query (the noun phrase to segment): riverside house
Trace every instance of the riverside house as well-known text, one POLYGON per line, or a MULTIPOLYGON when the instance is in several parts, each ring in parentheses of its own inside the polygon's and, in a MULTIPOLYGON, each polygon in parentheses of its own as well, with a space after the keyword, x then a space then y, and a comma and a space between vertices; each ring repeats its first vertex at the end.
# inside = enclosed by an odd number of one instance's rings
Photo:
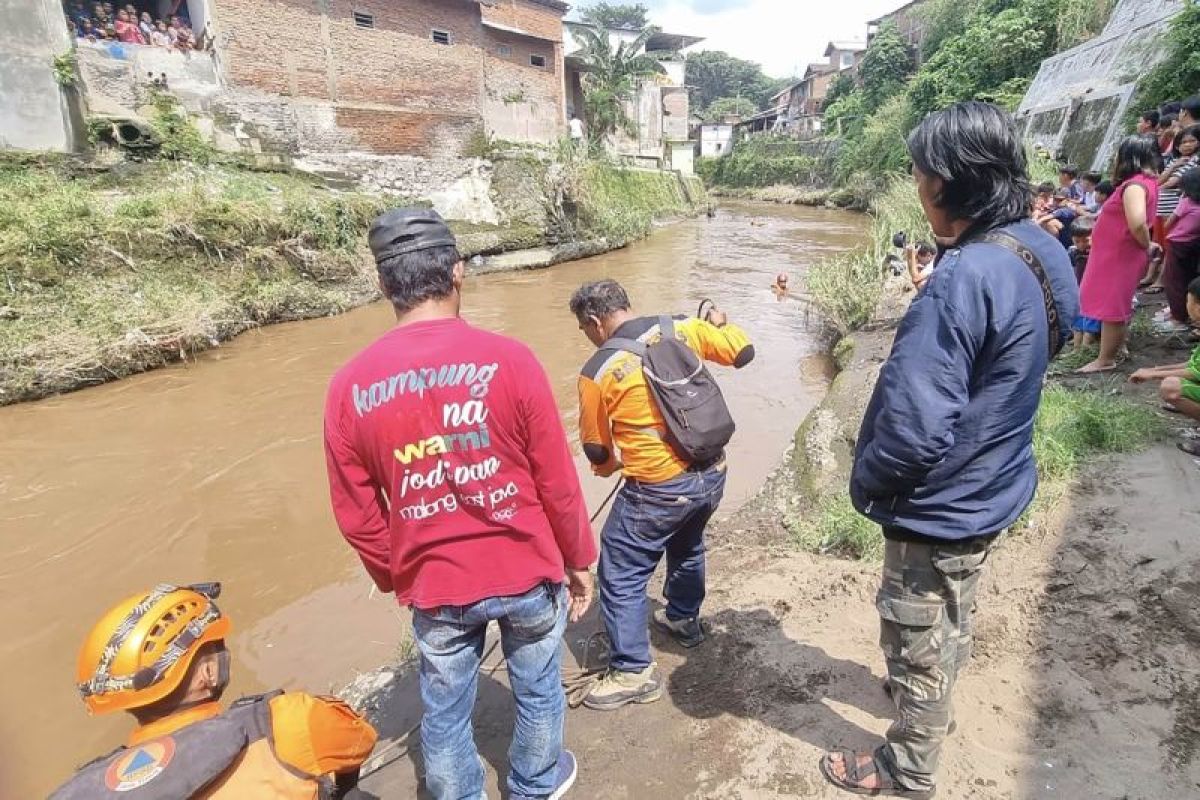
POLYGON ((290 154, 356 152, 437 157, 461 155, 478 131, 516 141, 551 142, 565 132, 563 16, 569 7, 559 0, 335 0, 186 0, 181 4, 133 0, 136 8, 157 17, 176 4, 187 15, 204 50, 187 51, 112 41, 74 40, 79 68, 78 92, 61 91, 77 108, 60 101, 60 86, 54 82, 52 59, 73 44, 63 14, 75 5, 55 0, 28 0, 35 13, 16 12, 23 3, 0 5, 0 65, 12 79, 0 82, 0 115, 0 146, 33 149, 71 150, 79 146, 78 120, 87 115, 136 118, 149 85, 163 80, 223 149, 252 149, 290 154), (45 94, 47 102, 30 101, 45 94))

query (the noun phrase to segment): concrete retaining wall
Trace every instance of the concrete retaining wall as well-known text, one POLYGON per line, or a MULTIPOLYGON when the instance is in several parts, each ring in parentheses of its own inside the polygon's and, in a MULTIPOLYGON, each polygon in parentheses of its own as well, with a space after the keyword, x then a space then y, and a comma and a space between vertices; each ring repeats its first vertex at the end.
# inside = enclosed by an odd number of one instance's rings
POLYGON ((1101 36, 1044 61, 1016 114, 1027 138, 1043 145, 1061 158, 1082 168, 1102 170, 1106 168, 1122 135, 1128 133, 1120 126, 1140 77, 1164 57, 1162 36, 1172 19, 1184 6, 1183 0, 1120 0, 1101 36))
POLYGON ((0 0, 0 148, 36 150, 70 151, 74 137, 66 97, 54 77, 53 58, 70 50, 71 41, 63 21, 63 10, 58 0, 0 0))

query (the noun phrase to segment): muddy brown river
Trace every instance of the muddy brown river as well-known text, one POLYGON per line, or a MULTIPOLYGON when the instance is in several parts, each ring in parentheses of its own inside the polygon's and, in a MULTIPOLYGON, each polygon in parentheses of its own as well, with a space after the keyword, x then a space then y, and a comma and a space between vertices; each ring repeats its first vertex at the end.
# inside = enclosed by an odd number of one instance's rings
MULTIPOLYGON (((374 593, 357 560, 336 530, 328 505, 321 438, 322 403, 327 380, 341 363, 392 325, 391 308, 379 303, 338 317, 270 327, 243 336, 191 363, 39 402, 0 409, 0 598, 6 635, 0 638, 0 798, 42 797, 77 765, 120 744, 131 723, 123 715, 89 718, 73 687, 76 650, 90 625, 109 604, 159 582, 223 581, 222 608, 233 618, 234 695, 279 687, 328 691, 406 651, 407 615, 389 598, 374 593)), ((796 281, 813 260, 863 241, 864 219, 853 214, 793 207, 730 203, 715 218, 682 222, 622 251, 545 270, 474 277, 466 287, 464 314, 472 323, 517 337, 532 346, 552 377, 570 439, 575 440, 575 377, 592 350, 565 305, 572 290, 583 281, 611 276, 626 285, 638 312, 694 312, 703 297, 711 297, 750 333, 756 345, 757 361, 740 372, 716 370, 740 427, 731 446, 727 512, 752 495, 776 464, 803 416, 824 393, 829 369, 802 302, 775 299, 769 288, 775 274, 787 270, 796 281)), ((590 508, 596 509, 612 484, 592 477, 578 457, 590 508)))

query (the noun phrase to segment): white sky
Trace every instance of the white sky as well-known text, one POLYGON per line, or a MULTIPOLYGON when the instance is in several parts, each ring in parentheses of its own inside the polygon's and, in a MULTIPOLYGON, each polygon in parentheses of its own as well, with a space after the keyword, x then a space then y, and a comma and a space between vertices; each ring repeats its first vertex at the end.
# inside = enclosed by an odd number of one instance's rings
MULTIPOLYGON (((786 77, 802 73, 807 63, 821 61, 826 44, 832 40, 865 40, 867 21, 907 4, 907 0, 641 0, 651 11, 651 21, 667 32, 703 36, 705 40, 689 50, 723 50, 735 56, 760 63, 769 76, 786 77)), ((575 7, 588 5, 588 0, 574 0, 575 7)))

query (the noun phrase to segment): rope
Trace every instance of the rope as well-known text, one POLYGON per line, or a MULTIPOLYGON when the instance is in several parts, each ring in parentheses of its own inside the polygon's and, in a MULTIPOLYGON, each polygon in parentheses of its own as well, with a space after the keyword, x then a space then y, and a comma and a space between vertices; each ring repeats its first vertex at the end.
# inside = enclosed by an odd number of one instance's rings
POLYGON ((608 670, 610 645, 606 631, 597 631, 587 638, 583 656, 583 665, 576 669, 563 669, 562 684, 567 697, 568 706, 573 709, 579 707, 595 685, 608 670), (601 640, 604 644, 603 657, 598 659, 596 665, 591 665, 591 656, 593 644, 601 640))
MULTIPOLYGON (((567 696, 569 707, 576 708, 580 706, 592 687, 607 670, 608 657, 607 634, 602 630, 587 637, 583 660, 583 667, 576 669, 564 669, 561 676, 562 685, 567 696), (594 642, 600 641, 602 636, 605 642, 603 663, 597 666, 589 666, 594 642)), ((421 727, 418 722, 402 733, 399 737, 368 760, 360 770, 360 776, 364 778, 379 771, 406 756, 411 747, 407 742, 421 727)), ((501 642, 497 639, 482 657, 479 671, 490 677, 507 668, 503 657, 489 666, 486 663, 501 642)), ((621 477, 589 521, 594 523, 607 507, 625 482, 621 477)))
POLYGON ((594 523, 607 507, 624 483, 624 479, 625 478, 621 477, 597 510, 591 517, 589 521, 590 523, 594 523))

